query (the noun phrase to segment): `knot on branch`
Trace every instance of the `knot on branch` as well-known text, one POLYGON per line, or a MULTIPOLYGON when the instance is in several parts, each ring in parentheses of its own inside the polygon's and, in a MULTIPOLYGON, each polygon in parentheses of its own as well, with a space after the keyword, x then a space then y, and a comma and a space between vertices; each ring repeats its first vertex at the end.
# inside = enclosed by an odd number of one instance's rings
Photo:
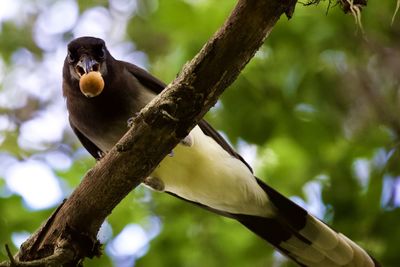
POLYGON ((72 248, 69 244, 67 240, 58 240, 56 247, 51 255, 38 259, 27 261, 21 261, 18 257, 14 257, 9 248, 6 244, 6 249, 8 257, 9 257, 9 261, 4 262, 0 263, 0 267, 46 267, 75 266, 79 266, 79 261, 74 260, 75 258, 75 254, 72 248))
MULTIPOLYGON (((49 225, 45 225, 38 234, 34 236, 32 240, 28 239, 21 247, 20 252, 14 257, 6 244, 6 248, 9 260, 0 264, 0 267, 74 267, 81 266, 81 262, 84 257, 92 258, 101 255, 101 245, 97 239, 88 234, 80 232, 67 225, 64 225, 64 229, 54 242, 50 244, 42 243, 42 238, 47 232, 49 225)), ((46 224, 52 224, 54 220, 49 220, 46 224)))

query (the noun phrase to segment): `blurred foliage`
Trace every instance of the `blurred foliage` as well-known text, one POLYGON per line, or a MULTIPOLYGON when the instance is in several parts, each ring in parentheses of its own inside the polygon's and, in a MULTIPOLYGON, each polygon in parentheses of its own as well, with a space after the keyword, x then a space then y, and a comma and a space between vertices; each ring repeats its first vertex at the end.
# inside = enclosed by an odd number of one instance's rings
MULTIPOLYGON (((400 166, 399 162, 400 108, 399 78, 400 18, 391 21, 397 2, 393 1, 370 1, 362 13, 363 34, 351 15, 346 15, 337 7, 328 8, 328 0, 317 6, 304 6, 298 4, 293 18, 289 21, 282 17, 263 46, 232 86, 225 93, 216 107, 207 114, 207 119, 218 129, 224 132, 235 145, 243 141, 257 146, 255 169, 258 176, 288 196, 293 196, 310 209, 320 205, 318 215, 367 249, 387 267, 397 267, 400 259, 397 249, 400 233, 398 229, 400 197, 400 166), (318 185, 319 191, 306 190, 311 184, 318 185)), ((109 217, 108 222, 112 229, 110 240, 117 235, 130 223, 136 223, 146 229, 150 224, 150 218, 156 216, 161 220, 161 232, 153 238, 144 254, 126 256, 135 261, 135 266, 185 266, 189 267, 212 266, 295 266, 277 255, 272 248, 231 220, 219 217, 165 194, 149 193, 145 188, 138 188, 123 201, 109 217)), ((186 0, 137 0, 135 11, 127 24, 125 39, 134 43, 137 50, 142 51, 149 57, 149 70, 166 82, 171 82, 183 65, 194 56, 230 13, 236 1, 186 0)), ((33 232, 47 218, 53 209, 34 211, 27 208, 21 197, 8 191, 4 178, 0 176, 0 244, 14 244, 11 240, 12 233, 33 232)), ((6 20, 0 24, 0 54, 6 68, 19 67, 11 58, 22 47, 30 51, 40 60, 45 52, 34 42, 32 25, 43 10, 37 10, 23 25, 6 20)), ((73 162, 69 169, 55 171, 67 195, 94 163, 87 154, 81 155, 79 144, 67 128, 62 139, 58 144, 50 144, 48 149, 65 146, 73 162)), ((13 129, 1 129, 1 153, 23 160, 42 152, 19 147, 17 139, 22 121, 13 129)), ((0 112, 12 118, 22 118, 18 114, 25 110, 25 117, 34 116, 49 103, 40 103, 31 107, 29 100, 25 106, 12 108, 1 107, 0 112)), ((80 14, 98 5, 108 9, 112 1, 78 1, 80 14)), ((105 257, 86 261, 85 266, 112 266, 111 258, 105 257)), ((73 34, 66 31, 60 38, 66 43, 73 34)), ((114 266, 132 266, 126 263, 114 260, 114 266)), ((0 261, 6 258, 4 249, 0 249, 0 261)), ((0 83, 0 91, 7 89, 5 84, 0 83)))

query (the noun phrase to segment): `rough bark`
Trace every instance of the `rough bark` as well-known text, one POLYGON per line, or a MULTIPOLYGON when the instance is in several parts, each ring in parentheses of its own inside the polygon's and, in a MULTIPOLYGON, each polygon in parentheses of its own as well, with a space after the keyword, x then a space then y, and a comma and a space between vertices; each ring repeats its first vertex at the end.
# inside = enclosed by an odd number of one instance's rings
POLYGON ((145 107, 134 121, 134 125, 112 150, 87 173, 80 184, 71 195, 54 213, 42 227, 23 244, 15 259, 14 266, 18 266, 20 260, 24 267, 30 261, 42 259, 42 262, 32 266, 75 266, 84 258, 100 254, 96 235, 102 223, 120 201, 149 175, 158 164, 196 124, 215 103, 220 95, 236 78, 247 62, 251 59, 282 14, 292 15, 297 0, 239 0, 231 14, 219 31, 212 37, 193 60, 185 66, 179 76, 170 84, 166 90, 145 107), (54 261, 55 255, 63 255, 55 265, 51 265, 49 259, 54 261))

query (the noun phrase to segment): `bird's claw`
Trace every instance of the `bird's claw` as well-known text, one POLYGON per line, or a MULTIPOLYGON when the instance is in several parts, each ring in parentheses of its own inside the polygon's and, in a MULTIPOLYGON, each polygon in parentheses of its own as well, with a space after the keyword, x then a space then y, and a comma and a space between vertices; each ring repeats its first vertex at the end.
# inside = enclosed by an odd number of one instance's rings
POLYGON ((96 159, 101 160, 106 154, 106 153, 100 150, 97 151, 98 158, 96 159))
POLYGON ((191 147, 193 144, 193 140, 191 136, 189 135, 191 134, 188 135, 183 139, 180 141, 180 145, 181 144, 185 146, 191 147))
POLYGON ((134 125, 134 122, 135 118, 139 116, 140 112, 136 112, 133 117, 128 118, 127 123, 127 127, 130 128, 134 125))
MULTIPOLYGON (((185 138, 180 141, 180 144, 184 146, 191 147, 193 144, 193 140, 191 136, 189 135, 188 134, 185 138)), ((172 149, 169 154, 168 155, 168 156, 172 157, 174 156, 174 152, 172 149)))
POLYGON ((156 177, 148 177, 144 179, 143 183, 149 187, 156 191, 160 191, 160 192, 164 191, 165 187, 164 183, 160 178, 156 177))

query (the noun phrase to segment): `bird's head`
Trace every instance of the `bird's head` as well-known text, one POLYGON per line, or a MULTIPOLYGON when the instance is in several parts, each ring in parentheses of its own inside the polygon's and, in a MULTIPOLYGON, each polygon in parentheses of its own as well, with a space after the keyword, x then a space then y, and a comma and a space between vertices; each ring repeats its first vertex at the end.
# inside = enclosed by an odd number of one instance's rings
POLYGON ((75 39, 68 44, 68 52, 64 64, 64 71, 69 72, 70 79, 78 81, 81 92, 87 97, 94 97, 100 94, 104 87, 104 81, 103 77, 107 74, 107 59, 111 56, 107 49, 103 40, 98 38, 90 37, 81 37, 76 39, 75 39))

